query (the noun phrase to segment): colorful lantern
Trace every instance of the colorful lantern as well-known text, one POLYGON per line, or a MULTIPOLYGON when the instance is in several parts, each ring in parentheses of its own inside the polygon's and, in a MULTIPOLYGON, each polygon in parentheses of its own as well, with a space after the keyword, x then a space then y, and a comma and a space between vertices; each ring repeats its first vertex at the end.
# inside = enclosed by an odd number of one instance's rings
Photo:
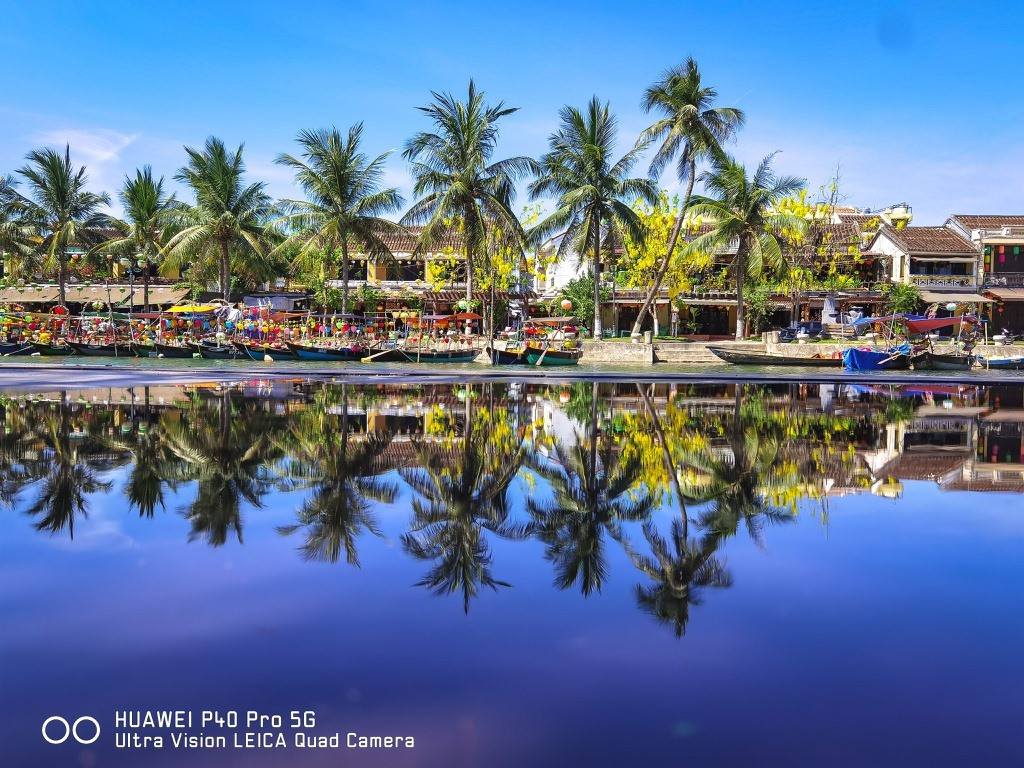
POLYGON ((571 310, 573 306, 572 302, 568 299, 563 299, 560 305, 563 311, 567 311, 571 310))

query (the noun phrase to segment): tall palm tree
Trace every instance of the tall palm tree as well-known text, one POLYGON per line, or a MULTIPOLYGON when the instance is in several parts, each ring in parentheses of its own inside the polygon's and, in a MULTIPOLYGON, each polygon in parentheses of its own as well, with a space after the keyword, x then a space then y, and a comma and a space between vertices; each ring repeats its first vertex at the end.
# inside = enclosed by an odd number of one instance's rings
POLYGON ((318 263, 325 299, 323 311, 327 312, 326 267, 331 255, 341 251, 342 313, 348 313, 349 249, 353 248, 376 261, 393 262, 393 256, 386 240, 387 235, 403 233, 404 229, 383 216, 398 210, 404 202, 396 188, 381 189, 384 176, 384 164, 390 152, 382 154, 370 160, 360 150, 362 123, 350 128, 346 139, 336 130, 303 130, 296 139, 302 148, 301 160, 283 153, 275 161, 294 170, 297 182, 307 196, 305 201, 283 200, 281 204, 287 212, 281 220, 292 234, 278 247, 301 242, 297 260, 300 267, 318 263))
POLYGON ((17 193, 17 182, 11 175, 0 176, 0 257, 6 257, 15 273, 22 272, 25 264, 30 261, 38 238, 26 216, 29 203, 17 193))
POLYGON ((519 108, 505 108, 503 101, 492 107, 485 104, 483 94, 470 79, 466 102, 459 101, 452 95, 432 92, 434 103, 418 109, 430 118, 434 125, 434 132, 419 132, 406 143, 403 156, 412 163, 413 193, 417 200, 401 220, 404 225, 423 225, 417 247, 423 252, 437 244, 454 228, 461 236, 465 257, 467 301, 472 301, 474 266, 485 258, 489 236, 499 229, 505 241, 525 239, 522 226, 511 207, 515 198, 515 182, 536 170, 536 163, 528 157, 514 157, 492 162, 498 138, 498 121, 519 108))
POLYGON ((377 536, 382 535, 370 502, 392 503, 398 495, 398 485, 380 477, 388 468, 381 458, 394 438, 390 432, 372 435, 356 443, 351 441, 348 420, 348 385, 342 384, 341 434, 334 430, 322 405, 308 411, 305 418, 295 425, 288 436, 290 457, 287 470, 291 489, 314 491, 297 513, 298 524, 276 528, 281 535, 289 535, 306 528, 306 540, 300 549, 305 559, 336 563, 344 549, 348 564, 359 566, 356 540, 365 531, 377 536))
POLYGON ((155 265, 169 239, 172 213, 177 209, 177 200, 165 193, 163 176, 158 180, 154 180, 151 167, 147 165, 137 170, 134 178, 126 175, 123 186, 118 194, 124 213, 124 219, 112 219, 112 225, 116 234, 103 244, 104 250, 146 260, 147 264, 143 272, 144 292, 143 300, 145 311, 149 311, 149 284, 150 266, 155 265))
POLYGON ((262 182, 244 185, 245 165, 242 158, 243 144, 233 153, 228 152, 222 140, 210 136, 202 150, 185 147, 189 160, 174 176, 175 180, 186 184, 195 194, 195 204, 180 207, 176 218, 181 228, 168 242, 165 248, 168 266, 179 266, 196 257, 214 258, 218 265, 219 280, 223 297, 228 300, 231 290, 231 258, 263 258, 269 250, 267 222, 272 210, 272 202, 262 182))
POLYGON ((641 103, 645 113, 658 112, 663 116, 641 134, 638 142, 643 144, 661 142, 648 168, 652 178, 658 177, 669 163, 676 159, 676 177, 687 185, 681 209, 675 218, 663 259, 655 276, 654 282, 634 324, 633 333, 639 333, 645 314, 655 300, 671 263, 692 194, 698 162, 721 152, 721 145, 732 137, 745 120, 743 112, 736 108, 712 106, 718 95, 715 89, 703 85, 698 65, 692 57, 684 65, 674 67, 663 73, 659 81, 646 90, 641 103))
POLYGON ((600 267, 602 252, 602 230, 608 230, 604 242, 606 255, 613 256, 615 243, 622 241, 622 233, 628 233, 635 243, 644 240, 643 223, 630 204, 638 198, 654 205, 658 195, 657 187, 651 179, 629 178, 628 174, 646 147, 642 142, 613 162, 617 133, 617 121, 608 104, 602 105, 595 95, 584 112, 567 105, 560 110, 561 127, 549 139, 549 152, 541 159, 538 177, 528 188, 533 199, 552 194, 557 196, 556 210, 531 230, 531 237, 539 242, 554 234, 564 233, 557 252, 560 258, 572 248, 582 261, 586 253, 590 253, 594 283, 594 312, 593 339, 601 340, 600 267))
POLYGON ((51 148, 31 151, 26 157, 28 163, 16 172, 26 180, 29 192, 28 218, 41 234, 39 249, 46 259, 45 266, 58 269, 59 303, 63 306, 66 302, 66 288, 68 249, 72 244, 92 245, 102 241, 101 229, 109 224, 109 217, 100 211, 101 206, 109 204, 109 196, 87 191, 88 179, 85 166, 77 168, 71 163, 69 144, 63 154, 51 148))
POLYGON ((778 202, 803 188, 805 182, 792 176, 777 177, 771 169, 773 154, 763 159, 752 176, 748 176, 747 168, 731 157, 723 154, 715 157, 710 170, 701 175, 701 180, 710 196, 694 196, 690 210, 695 215, 705 217, 715 222, 714 230, 694 240, 690 247, 703 253, 734 246, 736 250, 729 267, 736 284, 737 298, 737 321, 735 337, 738 342, 745 336, 745 309, 743 291, 746 278, 758 278, 766 268, 780 273, 785 271, 787 263, 777 238, 784 229, 803 231, 807 224, 801 217, 776 211, 778 202))

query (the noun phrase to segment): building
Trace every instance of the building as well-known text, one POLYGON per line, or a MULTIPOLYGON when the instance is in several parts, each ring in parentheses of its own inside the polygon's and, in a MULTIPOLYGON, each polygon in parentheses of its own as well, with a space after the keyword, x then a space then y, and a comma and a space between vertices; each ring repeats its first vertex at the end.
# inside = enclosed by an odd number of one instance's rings
POLYGON ((945 225, 972 242, 979 255, 979 286, 981 293, 993 300, 990 316, 997 329, 1004 326, 1017 331, 1024 330, 1024 215, 970 215, 958 214, 950 217, 945 225))

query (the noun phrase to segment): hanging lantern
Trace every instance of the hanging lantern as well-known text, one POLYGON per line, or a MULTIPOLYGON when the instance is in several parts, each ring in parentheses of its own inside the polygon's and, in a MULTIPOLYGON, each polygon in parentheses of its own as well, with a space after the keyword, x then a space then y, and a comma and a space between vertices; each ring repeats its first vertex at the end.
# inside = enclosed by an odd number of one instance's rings
POLYGON ((572 302, 568 299, 563 299, 560 305, 563 311, 567 311, 571 310, 573 306, 572 302))
POLYGON ((1005 245, 1000 245, 998 249, 999 254, 1002 255, 1005 253, 1005 245))
POLYGON ((990 256, 992 252, 992 248, 991 245, 986 245, 984 249, 984 252, 985 256, 990 256))
POLYGON ((946 304, 946 308, 951 314, 955 312, 957 305, 955 302, 950 302, 946 304))
POLYGON ((1020 247, 1018 246, 1014 246, 1013 249, 1013 253, 1015 256, 1020 254, 1020 247))
POLYGON ((457 307, 461 310, 467 310, 469 305, 467 299, 462 299, 457 302, 457 307))

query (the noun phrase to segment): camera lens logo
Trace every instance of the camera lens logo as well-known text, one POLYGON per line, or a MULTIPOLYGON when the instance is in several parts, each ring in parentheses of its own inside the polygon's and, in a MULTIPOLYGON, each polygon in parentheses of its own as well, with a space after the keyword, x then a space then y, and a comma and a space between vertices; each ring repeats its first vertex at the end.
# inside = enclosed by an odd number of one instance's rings
POLYGON ((56 745, 64 743, 69 737, 73 737, 79 744, 86 745, 94 743, 99 737, 101 729, 97 720, 89 716, 80 717, 72 724, 65 718, 58 716, 51 716, 42 723, 42 736, 48 743, 56 745))

